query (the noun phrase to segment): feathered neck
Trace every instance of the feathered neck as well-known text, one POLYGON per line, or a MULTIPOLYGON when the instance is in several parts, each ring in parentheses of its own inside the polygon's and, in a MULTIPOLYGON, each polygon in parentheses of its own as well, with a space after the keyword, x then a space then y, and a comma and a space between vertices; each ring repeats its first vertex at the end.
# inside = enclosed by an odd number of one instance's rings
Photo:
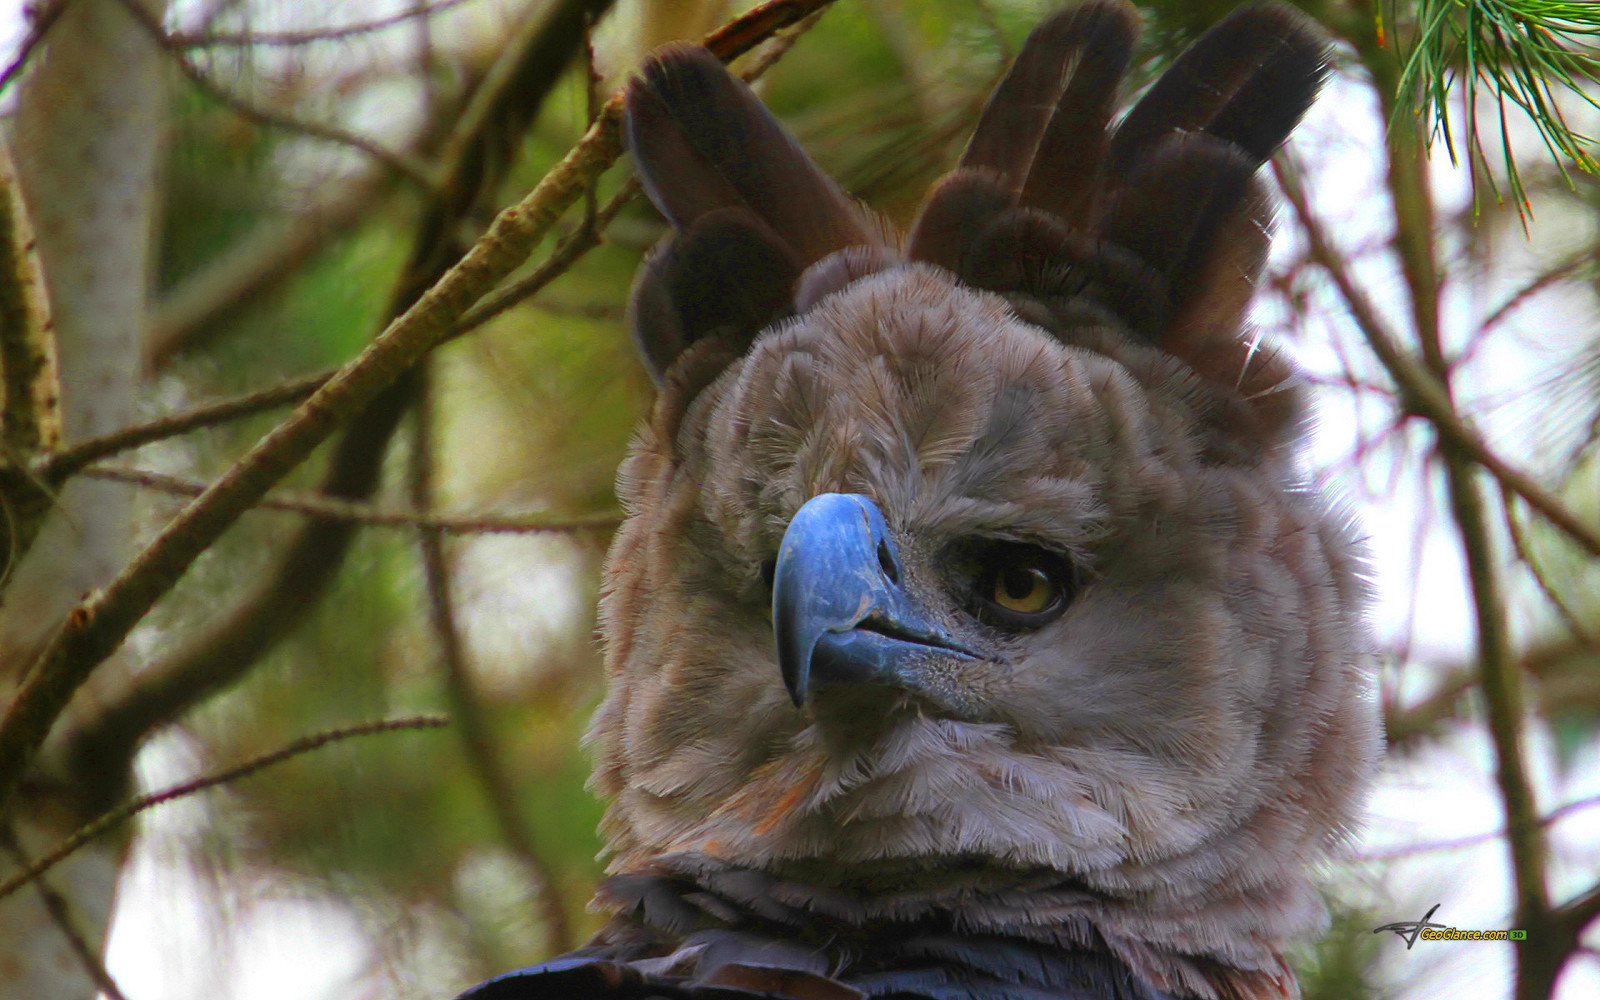
POLYGON ((662 856, 641 870, 613 876, 602 885, 594 904, 615 914, 591 945, 590 953, 617 960, 648 963, 653 973, 693 978, 733 962, 760 965, 831 977, 870 996, 893 994, 1116 1000, 1292 1000, 1300 995, 1294 974, 1275 951, 1248 967, 1139 940, 1111 919, 1117 904, 1054 871, 997 872, 975 860, 920 866, 916 872, 862 872, 858 884, 847 890, 738 867, 698 854, 662 856), (874 884, 896 886, 894 893, 873 893, 874 884))

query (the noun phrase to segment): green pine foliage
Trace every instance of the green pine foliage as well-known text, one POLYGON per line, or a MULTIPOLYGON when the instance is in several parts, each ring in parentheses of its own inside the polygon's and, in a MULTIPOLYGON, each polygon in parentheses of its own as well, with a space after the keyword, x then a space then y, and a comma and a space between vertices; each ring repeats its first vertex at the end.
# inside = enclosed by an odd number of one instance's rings
POLYGON ((1395 115, 1419 117, 1427 134, 1443 139, 1451 157, 1464 156, 1477 176, 1485 177, 1498 199, 1502 195, 1493 172, 1477 172, 1494 149, 1502 161, 1509 194, 1520 212, 1529 206, 1529 196, 1511 139, 1511 117, 1520 115, 1534 127, 1557 168, 1565 174, 1569 167, 1592 175, 1600 170, 1592 137, 1569 124, 1569 115, 1583 104, 1598 110, 1595 87, 1600 73, 1600 6, 1585 0, 1418 0, 1413 4, 1389 3, 1389 22, 1411 36, 1402 46, 1403 66, 1395 115), (1499 122, 1486 138, 1479 117, 1499 122))

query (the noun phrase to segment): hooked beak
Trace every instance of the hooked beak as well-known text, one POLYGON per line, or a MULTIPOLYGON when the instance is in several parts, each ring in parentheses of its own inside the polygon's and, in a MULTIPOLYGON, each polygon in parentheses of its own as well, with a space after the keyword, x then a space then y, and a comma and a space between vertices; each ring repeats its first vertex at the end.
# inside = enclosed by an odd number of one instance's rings
POLYGON ((920 611, 903 588, 900 556, 875 502, 861 495, 829 493, 812 498, 795 514, 782 541, 773 581, 773 618, 778 661, 787 690, 798 708, 814 685, 828 683, 880 683, 918 690, 918 667, 934 655, 976 657, 920 611))

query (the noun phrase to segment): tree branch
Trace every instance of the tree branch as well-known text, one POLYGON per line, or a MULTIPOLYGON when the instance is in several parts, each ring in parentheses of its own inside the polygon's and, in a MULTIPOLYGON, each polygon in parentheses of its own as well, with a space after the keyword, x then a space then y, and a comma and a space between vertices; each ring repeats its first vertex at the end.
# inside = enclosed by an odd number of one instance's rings
MULTIPOLYGON (((42 880, 35 874, 26 881, 34 881, 42 903, 56 929, 67 939, 69 946, 95 987, 112 1000, 127 1000, 106 969, 102 958, 81 932, 72 914, 68 900, 52 886, 42 880)), ((0 834, 0 840, 26 873, 30 868, 21 845, 13 831, 7 826, 0 834)), ((0 900, 10 892, 0 888, 0 900)))
MULTIPOLYGON (((302 526, 284 545, 271 566, 230 610, 147 669, 101 697, 94 717, 80 724, 73 752, 94 755, 109 747, 132 746, 154 729, 243 675, 310 613, 341 567, 359 526, 357 521, 318 519, 302 526)), ((385 314, 392 319, 407 312, 467 251, 461 237, 486 200, 497 192, 519 140, 554 87, 581 37, 582 13, 605 8, 611 0, 562 0, 526 21, 462 110, 442 158, 447 165, 439 194, 425 206, 407 260, 396 279, 385 314)), ((384 456, 410 402, 414 388, 410 376, 401 376, 356 413, 340 436, 319 490, 336 501, 360 501, 374 494, 381 479, 384 456)))
POLYGON ((335 372, 325 371, 240 397, 198 407, 79 442, 45 457, 34 465, 33 473, 42 481, 51 485, 57 485, 94 462, 118 453, 195 430, 215 426, 231 420, 300 402, 308 397, 329 380, 335 372))
MULTIPOLYGON (((1433 238, 1434 216, 1425 168, 1425 148, 1414 134, 1402 129, 1392 133, 1388 145, 1388 183, 1396 218, 1395 244, 1410 290, 1412 317, 1422 354, 1421 364, 1401 351, 1394 337, 1356 287, 1343 260, 1320 231, 1292 170, 1278 169, 1278 175, 1311 244, 1312 257, 1330 274, 1370 346, 1398 385, 1401 405, 1424 416, 1437 428, 1449 499, 1468 569, 1477 630, 1478 664, 1496 759, 1496 779, 1507 818, 1508 842, 1518 902, 1516 919, 1530 934, 1518 951, 1517 1000, 1543 1000, 1565 956, 1551 923, 1545 872, 1545 845, 1525 767, 1521 742, 1522 711, 1520 681, 1510 647, 1505 608, 1481 494, 1473 469, 1491 455, 1462 422, 1452 400, 1449 367, 1442 351, 1437 297, 1442 283, 1434 257, 1433 238)), ((1380 100, 1388 109, 1393 94, 1380 91, 1380 100)), ((1372 58, 1387 59, 1380 48, 1372 58)))
POLYGON ((357 737, 397 731, 447 727, 452 722, 448 716, 423 715, 363 723, 317 733, 297 739, 276 750, 214 773, 172 787, 160 792, 137 796, 99 816, 73 833, 47 854, 30 864, 21 858, 23 869, 0 884, 0 900, 47 872, 87 844, 147 809, 249 776, 266 768, 333 743, 357 737))
MULTIPOLYGON (((0 818, 9 810, 23 772, 74 691, 203 552, 276 482, 305 459, 341 422, 368 404, 449 334, 456 319, 527 257, 560 216, 621 153, 622 94, 614 94, 582 140, 517 204, 503 211, 471 250, 371 344, 174 519, 109 585, 80 604, 34 663, 0 726, 0 818)), ((829 4, 832 0, 771 0, 708 38, 724 60, 738 55, 767 35, 829 4)))
POLYGON ((1595 921, 1600 918, 1600 886, 1595 886, 1566 904, 1556 912, 1557 918, 1561 920, 1574 941, 1595 921))
POLYGON ((27 553, 53 500, 48 485, 23 470, 34 456, 49 454, 59 447, 62 432, 61 397, 47 295, 33 248, 32 235, 8 150, 0 147, 0 500, 5 516, 0 525, 0 585, 11 568, 27 553))
MULTIPOLYGON (((1539 700, 1538 713, 1546 718, 1567 710, 1600 714, 1600 676, 1586 666, 1591 649, 1580 640, 1563 638, 1559 641, 1548 641, 1523 650, 1517 665, 1518 670, 1535 681, 1539 700)), ((1441 665, 1434 669, 1440 678, 1431 694, 1409 708, 1388 707, 1384 718, 1386 735, 1391 751, 1403 751, 1410 743, 1427 736, 1436 735, 1442 722, 1464 719, 1462 709, 1480 677, 1473 664, 1441 665)))
MULTIPOLYGON (((1502 826, 1482 833, 1446 840, 1405 846, 1381 852, 1363 852, 1356 857, 1361 861, 1391 861, 1424 853, 1452 850, 1480 845, 1507 836, 1507 829, 1502 826)), ((1539 826, 1548 828, 1572 814, 1600 806, 1600 796, 1593 796, 1568 802, 1539 818, 1539 826)))
MULTIPOLYGON (((319 495, 288 495, 280 493, 266 496, 255 506, 259 509, 298 513, 329 520, 352 522, 368 526, 431 531, 446 534, 533 533, 571 533, 612 530, 620 524, 621 513, 613 511, 571 516, 509 515, 450 516, 437 514, 420 507, 412 511, 386 510, 362 503, 344 502, 319 495)), ((83 476, 127 483, 176 495, 200 496, 209 485, 202 481, 135 469, 99 467, 85 470, 83 476)))
POLYGON ((546 260, 527 276, 501 288, 481 300, 461 317, 452 333, 452 338, 473 330, 536 294, 567 270, 589 250, 598 245, 606 228, 620 211, 630 203, 640 190, 637 179, 629 178, 611 199, 576 229, 561 240, 546 260))
POLYGON ((9 152, 0 147, 0 379, 4 379, 0 389, 0 445, 6 450, 3 457, 13 461, 25 460, 38 453, 54 450, 59 444, 61 434, 58 385, 48 311, 48 301, 33 247, 33 238, 9 152))
POLYGON ((19 75, 50 29, 63 12, 69 0, 51 0, 46 4, 35 9, 31 16, 32 21, 28 34, 24 39, 15 58, 0 75, 0 91, 2 91, 19 75))
POLYGON ((363 136, 328 124, 309 121, 266 109, 224 89, 175 47, 160 22, 134 0, 118 0, 121 4, 158 45, 167 51, 179 71, 200 89, 247 120, 266 126, 284 129, 307 137, 345 146, 360 151, 425 191, 435 191, 435 181, 424 168, 407 156, 386 148, 363 136))
POLYGON ((326 41, 347 39, 353 36, 381 31, 418 19, 429 18, 462 4, 465 0, 438 0, 432 4, 420 5, 391 16, 321 29, 285 32, 174 32, 170 37, 171 46, 189 48, 232 46, 241 47, 292 47, 326 41))
POLYGON ((1581 618, 1560 593, 1536 558, 1529 540, 1516 514, 1514 494, 1502 487, 1502 506, 1508 533, 1518 558, 1529 571, 1541 593, 1554 609, 1565 627, 1578 642, 1600 652, 1600 637, 1581 618))
POLYGON ((1443 438, 1450 440, 1496 479, 1592 555, 1600 558, 1600 529, 1586 524, 1568 507, 1531 478, 1500 458, 1460 416, 1436 377, 1414 359, 1402 353, 1398 342, 1363 291, 1355 285, 1339 253, 1330 245, 1322 225, 1309 208, 1298 179, 1300 172, 1287 153, 1273 161, 1276 176, 1310 244, 1310 255, 1333 280, 1349 312, 1374 353, 1396 383, 1404 409, 1428 420, 1443 438))

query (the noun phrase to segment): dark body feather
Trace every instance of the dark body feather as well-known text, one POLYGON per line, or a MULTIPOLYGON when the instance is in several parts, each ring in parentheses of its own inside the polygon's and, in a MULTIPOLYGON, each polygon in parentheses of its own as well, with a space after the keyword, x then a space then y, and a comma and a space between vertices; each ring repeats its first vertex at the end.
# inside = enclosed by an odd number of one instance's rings
POLYGON ((1243 331, 1244 313, 1266 257, 1270 203, 1256 174, 1307 109, 1327 71, 1327 43, 1298 13, 1276 5, 1245 5, 1187 50, 1118 123, 1112 124, 1139 21, 1122 0, 1093 0, 1040 24, 991 100, 958 167, 934 188, 904 241, 827 179, 750 92, 700 48, 675 44, 654 55, 628 92, 628 136, 647 191, 673 227, 636 278, 629 322, 661 395, 618 480, 629 514, 609 557, 601 612, 610 686, 591 729, 612 874, 595 901, 613 917, 588 948, 469 990, 471 1000, 763 997, 818 1000, 864 996, 978 1000, 1282 1000, 1299 992, 1282 947, 1322 919, 1309 869, 1338 846, 1372 768, 1375 726, 1365 665, 1363 565, 1343 517, 1301 479, 1294 456, 1302 415, 1292 365, 1243 331))
MULTIPOLYGON (((700 868, 694 875, 628 875, 609 879, 598 898, 620 914, 590 946, 550 963, 498 977, 466 994, 461 1000, 534 1000, 538 998, 724 998, 771 997, 786 1000, 852 1000, 863 997, 928 998, 932 1000, 1168 1000, 1169 995, 1141 982, 1125 964, 1108 952, 1090 927, 1080 924, 1037 929, 1029 936, 978 932, 959 926, 950 911, 929 903, 920 915, 892 921, 869 920, 864 910, 836 893, 832 913, 819 906, 815 888, 784 883, 762 872, 700 868)), ((1053 891, 1068 895, 1082 892, 1064 887, 1053 891)), ((1053 890, 1033 887, 1046 900, 1053 890)))

